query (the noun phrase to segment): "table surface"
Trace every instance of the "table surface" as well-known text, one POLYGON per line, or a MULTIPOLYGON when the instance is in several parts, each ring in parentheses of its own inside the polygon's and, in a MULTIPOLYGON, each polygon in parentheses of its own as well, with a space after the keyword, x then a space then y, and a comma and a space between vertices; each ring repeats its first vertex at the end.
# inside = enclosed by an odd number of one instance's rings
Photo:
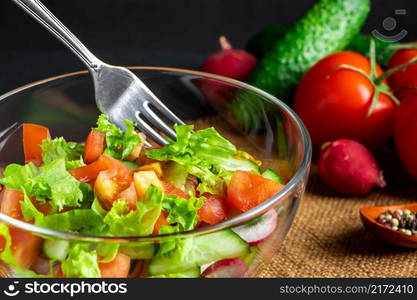
POLYGON ((313 167, 306 193, 303 198, 294 222, 279 252, 275 255, 271 264, 262 272, 261 277, 417 277, 417 251, 412 249, 401 249, 379 240, 369 232, 364 229, 359 216, 359 207, 373 205, 386 205, 416 202, 417 186, 404 171, 391 148, 388 147, 378 153, 379 161, 386 177, 387 187, 383 189, 377 189, 369 195, 362 197, 348 197, 332 192, 322 183, 313 167))

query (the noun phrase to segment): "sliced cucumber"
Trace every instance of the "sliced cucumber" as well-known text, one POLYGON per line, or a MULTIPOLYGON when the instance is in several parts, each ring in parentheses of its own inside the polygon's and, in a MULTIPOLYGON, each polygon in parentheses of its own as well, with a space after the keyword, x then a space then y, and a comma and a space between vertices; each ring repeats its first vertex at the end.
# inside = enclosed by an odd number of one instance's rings
POLYGON ((222 259, 229 258, 239 257, 248 253, 249 249, 248 244, 235 233, 230 230, 223 230, 223 231, 187 239, 186 247, 178 247, 167 255, 158 255, 153 258, 149 265, 149 273, 152 275, 181 273, 182 272, 208 263, 213 261, 217 261, 222 259))
POLYGON ((233 159, 228 159, 223 162, 222 165, 223 168, 229 171, 233 171, 237 170, 253 172, 260 173, 260 169, 258 165, 254 162, 248 159, 242 158, 231 158, 233 159))
POLYGON ((185 167, 177 163, 172 161, 173 162, 169 162, 167 167, 165 171, 164 172, 164 180, 165 180, 171 183, 177 188, 183 190, 187 179, 188 173, 185 167))
POLYGON ((258 246, 251 246, 250 249, 249 253, 248 253, 242 257, 241 258, 244 263, 249 266, 253 263, 259 254, 259 250, 258 246))
POLYGON ((155 244, 146 244, 148 245, 130 246, 122 246, 120 249, 121 252, 129 256, 133 259, 150 259, 154 256, 155 250, 155 244))
POLYGON ((268 169, 262 173, 262 175, 263 177, 277 182, 282 184, 282 180, 280 176, 273 170, 272 169, 268 169))
POLYGON ((162 274, 148 277, 151 278, 199 278, 200 276, 200 268, 198 267, 188 270, 181 273, 166 274, 162 274))
POLYGON ((65 259, 68 253, 69 248, 70 244, 68 241, 62 240, 45 240, 43 244, 43 251, 46 256, 52 260, 59 260, 61 261, 65 259))

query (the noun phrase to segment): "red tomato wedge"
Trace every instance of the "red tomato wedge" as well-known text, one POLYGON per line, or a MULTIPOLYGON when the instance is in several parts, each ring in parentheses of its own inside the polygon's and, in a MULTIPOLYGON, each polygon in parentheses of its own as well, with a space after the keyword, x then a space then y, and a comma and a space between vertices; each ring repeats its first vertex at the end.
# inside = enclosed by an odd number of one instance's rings
POLYGON ((202 194, 206 198, 201 208, 199 209, 198 214, 200 216, 200 220, 212 225, 216 224, 224 220, 226 216, 226 210, 223 203, 224 203, 225 199, 217 195, 207 194, 202 194))
POLYGON ((99 267, 102 279, 103 278, 127 278, 129 273, 130 268, 131 258, 128 256, 124 254, 120 253, 118 253, 113 261, 106 263, 99 263, 99 267))
POLYGON ((132 172, 121 162, 103 153, 96 161, 86 166, 81 167, 68 171, 71 175, 81 182, 90 183, 96 179, 98 175, 101 171, 116 169, 118 172, 117 176, 119 181, 126 184, 126 188, 131 184, 132 180, 132 172))
POLYGON ((38 166, 42 163, 42 150, 40 146, 43 140, 48 138, 49 139, 51 138, 49 130, 47 127, 42 126, 34 124, 25 123, 23 126, 23 143, 25 159, 25 163, 32 162, 38 166))
POLYGON ((0 205, 0 212, 11 217, 16 219, 20 219, 22 218, 22 214, 21 207, 20 203, 24 198, 23 192, 19 190, 5 188, 2 192, 0 198, 1 196, 0 205))
POLYGON ((42 242, 41 238, 30 233, 14 227, 9 227, 9 231, 12 239, 12 253, 17 263, 21 268, 26 269, 30 267, 34 262, 38 256, 42 242))
POLYGON ((277 182, 265 178, 261 175, 244 171, 235 171, 232 176, 227 192, 227 204, 231 207, 243 211, 247 211, 263 202, 271 197, 282 189, 283 185, 277 182))
POLYGON ((130 186, 121 192, 116 196, 116 199, 125 199, 131 210, 135 210, 136 208, 136 203, 138 200, 138 198, 134 184, 133 182, 130 186))
POLYGON ((105 133, 99 131, 93 130, 91 130, 86 140, 85 145, 84 160, 86 164, 89 164, 97 160, 104 151, 105 147, 105 140, 106 136, 105 133))
POLYGON ((165 196, 166 195, 176 195, 181 198, 189 199, 189 195, 188 195, 184 192, 181 190, 177 188, 172 184, 168 182, 163 181, 162 184, 165 196))

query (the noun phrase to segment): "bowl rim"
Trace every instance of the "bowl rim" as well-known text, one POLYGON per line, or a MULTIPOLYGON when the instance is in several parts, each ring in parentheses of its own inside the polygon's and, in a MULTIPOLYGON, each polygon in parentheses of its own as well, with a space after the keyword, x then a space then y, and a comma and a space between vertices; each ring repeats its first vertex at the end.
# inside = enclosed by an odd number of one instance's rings
MULTIPOLYGON (((259 216, 275 206, 284 199, 291 191, 295 190, 300 182, 309 172, 312 155, 312 146, 309 134, 303 122, 293 110, 286 104, 277 98, 262 90, 246 83, 226 77, 218 75, 197 71, 178 68, 166 67, 144 66, 126 66, 126 68, 133 70, 165 71, 173 73, 180 73, 190 75, 195 75, 225 82, 251 91, 262 96, 278 106, 289 116, 294 120, 301 133, 304 153, 300 166, 296 171, 288 183, 276 194, 267 200, 255 207, 232 218, 224 221, 217 224, 186 231, 175 233, 151 236, 105 236, 74 233, 60 231, 38 226, 24 221, 21 221, 0 213, 0 221, 24 230, 41 235, 62 239, 98 242, 150 242, 171 237, 183 237, 197 235, 202 235, 232 228, 240 225, 259 216)), ((0 95, 0 101, 27 89, 50 82, 57 80, 88 73, 88 69, 50 77, 23 85, 10 91, 0 95)))

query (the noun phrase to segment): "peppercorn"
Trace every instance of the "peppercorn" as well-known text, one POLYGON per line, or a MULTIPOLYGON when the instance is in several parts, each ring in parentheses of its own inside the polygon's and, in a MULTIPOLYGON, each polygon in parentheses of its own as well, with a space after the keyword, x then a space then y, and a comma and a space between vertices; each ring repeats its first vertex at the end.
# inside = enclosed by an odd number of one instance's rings
POLYGON ((376 218, 377 222, 389 228, 403 233, 407 235, 417 235, 417 212, 413 212, 407 209, 403 210, 397 209, 394 211, 388 210, 381 214, 376 218))

